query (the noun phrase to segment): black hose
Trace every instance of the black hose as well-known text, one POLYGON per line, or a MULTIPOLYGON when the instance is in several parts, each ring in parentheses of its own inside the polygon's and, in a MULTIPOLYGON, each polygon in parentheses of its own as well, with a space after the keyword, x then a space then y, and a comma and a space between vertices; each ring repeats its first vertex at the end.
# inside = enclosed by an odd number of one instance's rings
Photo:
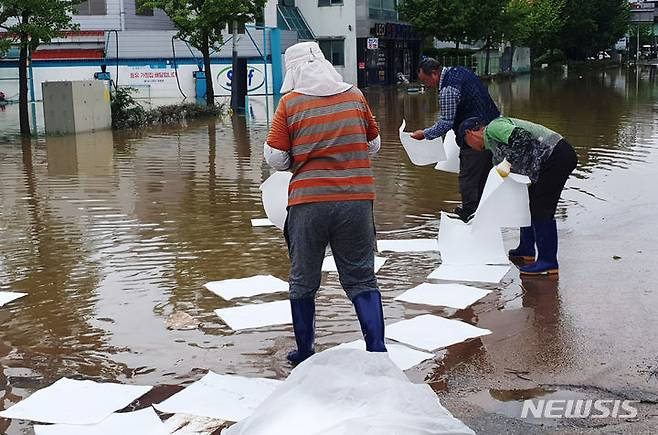
POLYGON ((187 98, 183 91, 182 90, 179 79, 177 67, 177 62, 175 48, 174 40, 177 36, 172 36, 171 41, 172 50, 173 58, 175 73, 177 84, 179 91, 184 98, 185 99, 187 98))

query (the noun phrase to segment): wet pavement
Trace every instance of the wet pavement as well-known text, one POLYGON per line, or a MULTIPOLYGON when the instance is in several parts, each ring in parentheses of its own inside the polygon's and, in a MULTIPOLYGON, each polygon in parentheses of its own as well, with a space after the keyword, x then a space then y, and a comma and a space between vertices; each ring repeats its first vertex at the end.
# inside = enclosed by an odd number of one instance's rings
MULTIPOLYGON (((217 372, 283 378, 290 370, 283 355, 293 343, 291 326, 232 333, 212 311, 239 303, 280 300, 284 294, 227 302, 201 287, 208 281, 270 273, 285 280, 289 266, 284 242, 278 229, 251 227, 250 219, 263 216, 258 187, 270 172, 261 159, 272 102, 254 100, 248 118, 228 118, 134 136, 109 132, 65 138, 42 138, 24 145, 15 135, 17 113, 10 106, 0 118, 0 254, 0 290, 27 292, 29 296, 0 308, 0 388, 5 408, 63 376, 141 384, 185 385, 200 378, 207 368, 217 372), (192 316, 203 325, 195 330, 168 330, 167 317, 179 310, 192 316)), ((656 229, 658 160, 658 85, 651 71, 610 70, 578 76, 537 75, 492 83, 489 89, 505 114, 539 122, 562 133, 576 148, 580 162, 563 195, 559 210, 561 274, 559 280, 521 279, 514 270, 498 285, 483 286, 496 291, 466 310, 433 308, 392 301, 402 291, 420 283, 439 263, 439 254, 393 254, 378 275, 388 323, 428 312, 463 320, 492 330, 493 334, 439 351, 436 358, 407 371, 412 380, 432 384, 445 406, 479 433, 585 432, 654 433, 658 427, 658 233, 656 229), (544 397, 641 400, 635 419, 521 420, 520 399, 544 397)), ((374 210, 380 238, 435 237, 440 210, 451 210, 459 200, 456 176, 410 165, 397 140, 397 128, 404 117, 410 130, 427 126, 436 118, 437 104, 434 94, 411 95, 395 88, 370 89, 365 93, 382 128, 383 148, 374 163, 378 198, 374 210)), ((360 337, 358 322, 335 277, 325 277, 318 301, 318 345, 321 349, 360 337)), ((0 420, 0 430, 10 434, 31 433, 28 425, 0 420)), ((504 231, 507 248, 517 241, 516 231, 504 231)))

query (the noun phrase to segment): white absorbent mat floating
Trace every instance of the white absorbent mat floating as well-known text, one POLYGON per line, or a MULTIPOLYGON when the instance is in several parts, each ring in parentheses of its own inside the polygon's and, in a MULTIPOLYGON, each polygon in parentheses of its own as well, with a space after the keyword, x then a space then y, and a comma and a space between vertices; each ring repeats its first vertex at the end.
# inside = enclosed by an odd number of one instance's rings
POLYGON ((12 419, 27 420, 48 423, 71 424, 75 425, 86 424, 98 424, 117 410, 121 410, 153 388, 149 386, 136 386, 111 383, 100 383, 88 380, 81 381, 63 378, 48 387, 37 391, 27 398, 0 413, 0 417, 12 419))
MULTIPOLYGON (((322 266, 322 272, 338 272, 337 266, 335 260, 333 256, 328 256, 324 258, 322 266)), ((388 259, 384 257, 380 257, 374 256, 374 272, 377 273, 385 263, 388 259)))
POLYGON ((444 264, 432 272, 427 278, 432 279, 451 281, 476 282, 498 284, 512 268, 508 265, 446 265, 444 264))
MULTIPOLYGON (((426 360, 433 358, 435 354, 415 350, 403 345, 392 343, 386 343, 387 355, 400 370, 407 370, 417 365, 426 360)), ((344 348, 366 350, 366 344, 364 340, 357 340, 352 342, 339 345, 338 348, 344 348)))
POLYGON ((254 218, 256 219, 251 219, 251 225, 254 227, 262 227, 275 226, 275 224, 267 218, 254 218))
POLYGON ((396 297, 395 300, 426 305, 451 307, 459 309, 464 309, 490 293, 490 291, 460 284, 436 284, 424 283, 407 291, 396 297))
POLYGON ((387 240, 378 240, 377 244, 379 253, 388 251, 402 253, 417 252, 438 251, 438 245, 436 237, 431 239, 409 239, 387 240))
POLYGON ((285 171, 280 171, 273 174, 264 182, 261 184, 260 189, 262 193, 262 203, 268 219, 279 229, 283 228, 287 215, 288 193, 288 189, 293 173, 285 171))
POLYGON ((252 277, 209 282, 204 285, 210 291, 226 300, 242 297, 250 297, 263 294, 269 294, 288 291, 289 289, 288 283, 271 275, 259 275, 252 277))
POLYGON ((430 315, 422 315, 411 319, 402 321, 386 326, 385 334, 387 338, 421 349, 429 351, 433 351, 477 337, 490 334, 490 330, 478 328, 462 321, 447 319, 438 316, 430 315))
POLYGON ((445 137, 444 144, 444 149, 446 156, 446 161, 439 161, 435 167, 436 170, 458 174, 460 173, 460 161, 459 157, 460 153, 460 149, 456 142, 455 134, 453 130, 449 130, 445 137))
POLYGON ((22 297, 27 296, 27 293, 12 292, 8 292, 0 291, 0 307, 4 306, 4 305, 22 297))
POLYGON ((282 381, 263 378, 250 378, 232 375, 220 375, 209 371, 203 378, 187 387, 164 401, 153 406, 159 411, 165 413, 180 413, 233 422, 238 422, 252 414, 257 407, 272 394, 282 381))
POLYGON ((138 411, 126 413, 114 413, 99 423, 94 425, 72 425, 66 424, 44 425, 34 425, 35 435, 127 435, 131 434, 148 435, 169 435, 169 432, 151 406, 138 411))
POLYGON ((334 348, 313 356, 296 367, 280 387, 248 418, 232 426, 226 431, 226 435, 335 435, 356 434, 401 435, 474 434, 474 432, 442 407, 436 395, 427 384, 412 384, 405 374, 383 353, 371 353, 356 349, 334 348))
POLYGON ((288 324, 292 323, 292 318, 289 300, 280 301, 258 304, 254 304, 215 310, 215 313, 234 331, 278 325, 288 324))
POLYGON ((399 129, 399 138, 409 158, 414 165, 421 166, 432 164, 445 160, 446 158, 442 139, 438 138, 431 140, 417 140, 412 138, 411 133, 403 132, 406 126, 406 122, 404 119, 399 129))
POLYGON ((471 224, 474 229, 484 226, 511 227, 519 227, 530 226, 531 222, 528 187, 530 180, 527 176, 512 174, 504 178, 499 175, 496 168, 492 168, 488 176, 482 196, 471 224))
POLYGON ((510 264, 504 248, 500 227, 493 225, 485 225, 475 228, 457 218, 451 218, 446 212, 441 212, 441 218, 438 239, 438 243, 442 264, 510 264))

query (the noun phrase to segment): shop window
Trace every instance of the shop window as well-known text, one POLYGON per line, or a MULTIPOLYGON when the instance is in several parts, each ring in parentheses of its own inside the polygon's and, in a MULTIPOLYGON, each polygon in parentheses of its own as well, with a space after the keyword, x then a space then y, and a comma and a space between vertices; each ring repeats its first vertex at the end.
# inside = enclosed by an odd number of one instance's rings
POLYGON ((74 15, 107 15, 106 0, 87 0, 79 3, 73 6, 73 11, 74 15))
POLYGON ((154 16, 154 12, 153 8, 145 7, 144 6, 144 2, 145 4, 146 0, 135 0, 135 11, 136 15, 141 16, 154 16))
POLYGON ((318 0, 318 5, 319 7, 328 6, 334 6, 343 5, 343 0, 318 0))
POLYGON ((326 59, 327 59, 335 66, 345 66, 344 55, 344 39, 318 39, 318 43, 326 59))

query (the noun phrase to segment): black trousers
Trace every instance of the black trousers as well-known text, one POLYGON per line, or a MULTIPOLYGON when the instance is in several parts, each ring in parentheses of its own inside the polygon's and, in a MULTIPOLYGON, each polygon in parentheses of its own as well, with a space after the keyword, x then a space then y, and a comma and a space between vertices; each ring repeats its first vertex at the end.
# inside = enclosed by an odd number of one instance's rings
POLYGON ((529 189, 530 211, 533 220, 553 220, 555 216, 557 206, 562 191, 568 178, 578 164, 577 156, 574 149, 566 140, 562 139, 556 146, 547 160, 541 167, 540 174, 537 182, 530 185, 529 189))
POLYGON ((466 216, 474 213, 477 208, 485 186, 488 175, 492 167, 492 154, 490 150, 477 151, 467 146, 460 148, 460 162, 459 185, 460 192, 462 199, 462 207, 466 216))

